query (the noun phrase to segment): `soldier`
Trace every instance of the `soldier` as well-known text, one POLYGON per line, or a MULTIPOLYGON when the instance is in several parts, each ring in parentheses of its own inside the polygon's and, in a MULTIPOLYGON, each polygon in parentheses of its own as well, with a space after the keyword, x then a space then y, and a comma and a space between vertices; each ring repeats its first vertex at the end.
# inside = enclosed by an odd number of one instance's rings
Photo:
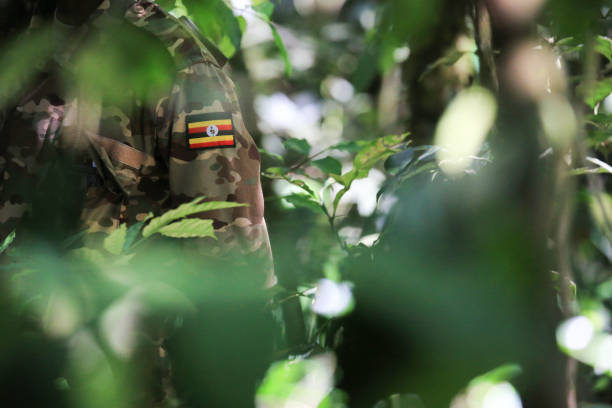
MULTIPOLYGON (((2 108, 6 114, 0 117, 0 240, 17 228, 17 240, 42 239, 50 246, 69 235, 86 229, 85 244, 98 247, 105 236, 123 224, 130 225, 145 219, 151 211, 155 216, 199 197, 206 200, 244 203, 249 206, 198 214, 200 218, 213 219, 217 240, 210 238, 180 240, 181 246, 201 260, 202 268, 224 264, 223 273, 235 270, 252 275, 258 287, 274 284, 270 248, 264 219, 258 150, 244 124, 232 81, 223 69, 224 60, 187 20, 175 19, 151 0, 58 0, 56 7, 48 1, 40 1, 29 35, 46 44, 49 57, 37 68, 34 78, 29 78, 12 104, 2 108), (96 83, 101 76, 112 76, 112 82, 96 83), (45 32, 45 19, 51 18, 52 29, 45 32), (119 63, 126 64, 125 71, 116 72, 119 63)), ((223 320, 224 309, 207 306, 191 325, 186 318, 183 332, 174 334, 167 349, 173 360, 173 379, 179 390, 199 376, 188 375, 191 360, 199 358, 214 368, 222 366, 234 374, 220 379, 229 385, 236 376, 245 379, 223 397, 252 399, 254 378, 262 374, 270 335, 254 342, 248 358, 220 360, 218 355, 227 341, 222 329, 206 333, 206 341, 216 347, 213 357, 201 349, 198 327, 201 316, 210 316, 210 321, 223 320), (246 361, 261 361, 255 373, 245 370, 246 361), (185 341, 195 347, 182 347, 185 341)), ((165 328, 142 327, 155 342, 138 346, 133 359, 146 395, 134 395, 134 406, 158 406, 167 398, 165 362, 165 349, 160 348, 165 328)), ((249 315, 248 323, 268 324, 262 307, 249 315)), ((250 335, 240 313, 234 320, 244 336, 250 335)), ((185 398, 206 388, 197 383, 185 398)))
POLYGON ((209 238, 189 241, 186 245, 196 247, 199 256, 235 257, 241 254, 254 255, 265 264, 269 284, 273 283, 271 256, 263 209, 258 150, 243 122, 233 83, 223 69, 224 61, 188 20, 176 19, 150 0, 58 0, 53 23, 53 53, 36 78, 5 116, 0 141, 0 239, 18 226, 25 231, 35 231, 37 236, 86 227, 88 232, 86 240, 90 245, 100 244, 100 238, 123 223, 130 224, 144 220, 150 211, 157 215, 200 196, 208 200, 244 203, 249 206, 199 214, 200 218, 213 219, 217 241, 209 238), (107 69, 102 58, 106 43, 120 41, 117 35, 127 26, 148 42, 151 36, 165 54, 155 60, 162 63, 150 69, 169 68, 158 81, 153 80, 146 86, 123 89, 125 81, 110 93, 98 87, 87 69, 107 69))

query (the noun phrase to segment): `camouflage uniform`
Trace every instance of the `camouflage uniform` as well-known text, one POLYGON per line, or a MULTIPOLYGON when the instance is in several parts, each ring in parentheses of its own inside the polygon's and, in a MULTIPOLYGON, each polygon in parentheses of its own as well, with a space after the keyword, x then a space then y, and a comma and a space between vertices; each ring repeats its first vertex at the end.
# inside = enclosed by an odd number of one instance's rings
POLYGON ((200 218, 213 218, 217 239, 185 240, 186 245, 195 246, 202 256, 232 254, 256 254, 265 259, 271 272, 271 256, 266 226, 263 216, 263 200, 260 179, 260 160, 257 148, 244 124, 233 84, 216 58, 184 22, 168 14, 151 0, 105 0, 87 23, 80 28, 58 27, 58 32, 71 40, 58 41, 64 48, 56 50, 52 59, 30 90, 8 114, 3 126, 0 144, 0 171, 3 181, 0 187, 0 233, 4 235, 13 229, 24 214, 35 213, 28 188, 44 185, 41 179, 48 171, 49 157, 70 157, 73 162, 93 170, 103 183, 87 184, 79 208, 81 225, 87 227, 91 237, 110 232, 122 223, 132 224, 145 218, 150 211, 157 214, 200 196, 210 200, 246 203, 250 206, 199 214, 200 218), (66 75, 55 74, 69 72, 79 55, 81 39, 105 32, 105 27, 127 22, 152 35, 167 49, 175 70, 174 84, 167 92, 152 84, 145 98, 133 96, 129 103, 115 103, 83 85, 66 87, 66 75))

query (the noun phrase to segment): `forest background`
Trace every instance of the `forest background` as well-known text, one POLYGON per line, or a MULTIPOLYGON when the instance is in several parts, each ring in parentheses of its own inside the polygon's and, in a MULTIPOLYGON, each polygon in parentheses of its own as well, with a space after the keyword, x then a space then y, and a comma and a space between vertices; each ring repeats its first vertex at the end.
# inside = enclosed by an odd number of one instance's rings
MULTIPOLYGON (((133 356, 138 321, 170 328, 175 344, 171 406, 344 407, 585 407, 612 407, 612 335, 609 330, 612 293, 612 204, 609 156, 612 131, 612 5, 603 0, 490 0, 486 1, 428 0, 159 0, 175 17, 188 16, 229 60, 247 124, 260 146, 268 222, 279 285, 263 291, 227 272, 228 279, 193 273, 197 260, 180 259, 172 248, 147 250, 141 224, 109 236, 104 253, 81 247, 59 255, 36 243, 28 254, 11 247, 12 234, 0 249, 14 262, 4 265, 0 346, 0 399, 19 407, 127 407, 145 388, 149 361, 133 356)), ((49 36, 24 36, 33 9, 29 1, 1 0, 0 101, 4 109, 47 54, 49 36)), ((90 54, 92 64, 105 68, 83 74, 109 92, 122 92, 122 80, 149 82, 163 79, 163 68, 147 63, 148 48, 126 36, 104 55, 90 54)), ((164 219, 170 226, 194 208, 164 219)))

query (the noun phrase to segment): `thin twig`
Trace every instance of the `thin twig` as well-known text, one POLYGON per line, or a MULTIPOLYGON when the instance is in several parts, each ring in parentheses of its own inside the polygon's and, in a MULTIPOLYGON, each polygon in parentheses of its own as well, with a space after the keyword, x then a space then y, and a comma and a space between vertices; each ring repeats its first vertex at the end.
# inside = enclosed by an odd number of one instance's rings
POLYGON ((482 1, 475 5, 474 18, 474 30, 475 38, 478 48, 477 53, 481 61, 481 78, 484 85, 496 92, 499 90, 499 82, 495 63, 493 47, 491 21, 490 15, 485 1, 482 1))
MULTIPOLYGON (((571 284, 573 277, 571 262, 571 249, 569 241, 569 235, 573 218, 573 211, 572 204, 575 191, 575 183, 572 178, 564 176, 565 171, 560 167, 564 165, 561 152, 559 153, 557 179, 560 192, 559 197, 561 204, 556 240, 560 276, 561 274, 561 299, 564 317, 569 318, 575 315, 571 284)), ((568 408, 578 408, 577 399, 576 380, 578 368, 578 362, 569 356, 566 366, 566 404, 568 408)), ((588 32, 586 36, 584 74, 586 83, 591 83, 597 78, 597 57, 591 37, 588 32)), ((577 150, 580 165, 586 166, 588 150, 585 144, 586 134, 584 105, 580 104, 581 108, 577 110, 578 119, 582 125, 579 127, 576 141, 574 145, 577 150)), ((597 200, 599 196, 596 190, 596 180, 599 176, 595 173, 588 173, 587 178, 589 189, 597 200)))
POLYGON ((332 148, 328 147, 311 156, 305 158, 301 161, 297 163, 289 168, 289 171, 294 171, 298 169, 305 164, 311 161, 315 158, 328 151, 332 148))

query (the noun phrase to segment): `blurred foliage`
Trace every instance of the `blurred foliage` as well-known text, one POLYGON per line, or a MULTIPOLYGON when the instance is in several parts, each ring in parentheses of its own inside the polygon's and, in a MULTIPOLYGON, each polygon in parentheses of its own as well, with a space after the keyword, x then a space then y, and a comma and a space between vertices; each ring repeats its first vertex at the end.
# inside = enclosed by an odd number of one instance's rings
MULTIPOLYGON (((454 0, 158 0, 172 15, 189 17, 231 63, 247 125, 259 142, 267 215, 279 284, 266 290, 252 273, 254 259, 205 259, 181 250, 177 240, 214 236, 212 221, 187 218, 190 214, 236 204, 196 201, 132 225, 124 225, 105 238, 102 249, 80 247, 80 234, 52 244, 17 231, 2 243, 0 400, 11 406, 104 407, 166 406, 349 407, 612 407, 612 197, 610 191, 612 123, 612 5, 603 0, 458 1, 454 0)), ((172 62, 148 34, 120 25, 105 33, 106 40, 88 44, 65 77, 119 102, 131 103, 125 91, 128 87, 143 96, 166 91, 172 80, 172 62)), ((49 25, 54 2, 0 0, 0 121, 50 57, 62 49, 65 39, 49 25), (40 17, 31 29, 26 29, 33 12, 40 17)))

